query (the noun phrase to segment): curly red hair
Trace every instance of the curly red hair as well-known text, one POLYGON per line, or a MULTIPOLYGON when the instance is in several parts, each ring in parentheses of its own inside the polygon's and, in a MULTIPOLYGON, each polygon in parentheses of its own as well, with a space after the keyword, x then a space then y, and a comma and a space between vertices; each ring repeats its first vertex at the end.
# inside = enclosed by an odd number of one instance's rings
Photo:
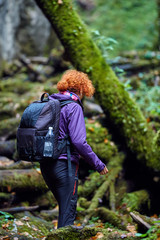
POLYGON ((93 96, 94 92, 95 92, 95 88, 93 86, 91 81, 88 77, 88 75, 82 72, 75 70, 67 70, 63 75, 61 79, 58 83, 57 85, 57 89, 60 91, 64 91, 69 90, 70 92, 74 92, 75 94, 89 97, 93 96))

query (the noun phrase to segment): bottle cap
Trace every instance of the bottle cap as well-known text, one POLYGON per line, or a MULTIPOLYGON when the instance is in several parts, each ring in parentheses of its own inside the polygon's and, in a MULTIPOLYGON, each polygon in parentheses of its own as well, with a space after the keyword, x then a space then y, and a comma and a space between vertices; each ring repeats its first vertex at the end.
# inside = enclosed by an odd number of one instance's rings
POLYGON ((53 127, 49 127, 50 130, 53 130, 53 127))

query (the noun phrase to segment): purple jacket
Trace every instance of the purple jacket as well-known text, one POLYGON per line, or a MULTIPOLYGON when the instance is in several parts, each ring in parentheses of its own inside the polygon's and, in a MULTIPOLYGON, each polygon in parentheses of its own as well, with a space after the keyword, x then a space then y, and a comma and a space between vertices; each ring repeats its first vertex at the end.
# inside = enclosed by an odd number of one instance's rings
MULTIPOLYGON (((61 111, 60 117, 59 130, 60 128, 59 139, 60 139, 64 138, 67 133, 69 134, 73 148, 73 149, 71 153, 71 161, 72 161, 78 164, 79 162, 80 155, 84 158, 86 162, 90 164, 93 168, 99 172, 100 172, 104 169, 105 165, 97 156, 92 150, 90 146, 90 145, 87 144, 86 139, 86 130, 83 112, 82 107, 78 104, 73 102, 68 104, 63 107, 61 111)), ((71 96, 66 95, 59 93, 57 94, 52 94, 49 99, 68 100, 72 100, 71 96)), ((67 154, 61 154, 59 158, 60 159, 67 159, 67 154)), ((78 96, 74 93, 71 94, 73 94, 77 97, 79 102, 81 103, 81 102, 78 96)))

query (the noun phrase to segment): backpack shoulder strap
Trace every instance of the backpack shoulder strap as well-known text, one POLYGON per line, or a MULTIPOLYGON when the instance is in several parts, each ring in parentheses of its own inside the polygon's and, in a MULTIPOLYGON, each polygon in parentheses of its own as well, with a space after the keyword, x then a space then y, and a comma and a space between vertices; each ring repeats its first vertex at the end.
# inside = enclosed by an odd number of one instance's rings
POLYGON ((80 102, 73 100, 60 100, 60 104, 61 108, 66 105, 73 102, 79 104, 82 108, 83 112, 84 110, 83 106, 80 102))

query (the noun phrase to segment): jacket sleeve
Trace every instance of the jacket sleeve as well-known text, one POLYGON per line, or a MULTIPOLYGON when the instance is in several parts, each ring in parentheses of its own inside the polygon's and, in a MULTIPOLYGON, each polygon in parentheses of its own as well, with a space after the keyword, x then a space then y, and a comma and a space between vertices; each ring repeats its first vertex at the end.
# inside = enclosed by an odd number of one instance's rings
POLYGON ((84 118, 82 109, 80 105, 76 103, 73 103, 68 114, 68 129, 71 141, 73 145, 77 150, 80 155, 84 158, 86 162, 90 164, 93 168, 99 172, 100 172, 104 169, 105 165, 98 157, 93 151, 89 144, 87 144, 86 137, 86 130, 84 118))

